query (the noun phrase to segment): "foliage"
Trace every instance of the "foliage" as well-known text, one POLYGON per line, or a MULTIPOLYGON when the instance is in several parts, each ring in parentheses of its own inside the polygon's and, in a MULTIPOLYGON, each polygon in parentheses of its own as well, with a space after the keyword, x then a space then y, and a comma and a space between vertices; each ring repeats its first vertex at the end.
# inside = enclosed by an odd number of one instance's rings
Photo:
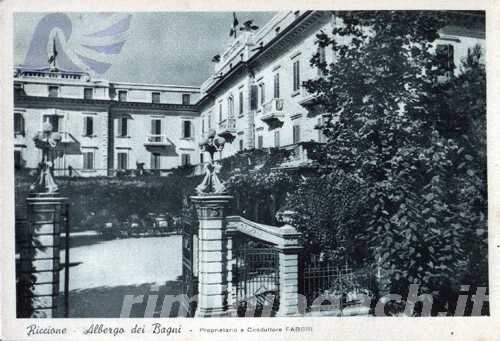
MULTIPOLYGON (((56 179, 61 189, 61 193, 67 197, 70 205, 70 227, 74 230, 98 229, 108 222, 122 222, 132 219, 135 214, 138 220, 144 220, 149 213, 162 214, 168 213, 173 216, 180 216, 183 208, 183 200, 188 196, 194 194, 194 188, 201 181, 201 177, 188 177, 174 173, 165 177, 148 176, 144 177, 127 177, 111 178, 105 177, 83 178, 60 178, 56 179)), ((28 193, 30 184, 35 178, 16 174, 16 201, 22 210, 22 204, 28 193)), ((22 214, 20 211, 15 214, 22 214)))
POLYGON ((454 174, 455 184, 459 189, 456 199, 459 214, 465 221, 466 226, 463 241, 464 251, 467 256, 465 272, 461 278, 461 282, 472 286, 472 290, 480 286, 488 288, 488 275, 487 200, 486 109, 486 74, 484 65, 480 62, 482 57, 481 49, 477 46, 473 49, 468 51, 468 55, 461 65, 461 72, 459 76, 439 86, 436 92, 435 104, 438 108, 438 128, 440 133, 457 141, 461 149, 462 158, 455 160, 456 169, 454 174))
POLYGON ((284 202, 288 193, 293 192, 298 181, 288 174, 278 170, 262 168, 248 172, 244 172, 237 169, 233 171, 233 175, 226 180, 226 187, 229 193, 235 197, 235 206, 233 210, 234 213, 261 223, 270 224, 276 224, 276 219, 275 215, 279 208, 284 202))
POLYGON ((476 229, 478 221, 485 221, 485 168, 485 162, 470 153, 470 149, 483 149, 485 134, 478 134, 484 127, 481 122, 485 116, 485 94, 480 85, 484 76, 478 69, 478 63, 470 63, 463 76, 449 80, 443 77, 453 72, 453 65, 443 63, 433 52, 432 44, 438 36, 438 30, 446 24, 445 17, 439 13, 416 11, 384 11, 380 12, 340 12, 343 25, 336 25, 331 35, 323 32, 317 35, 318 46, 331 47, 336 58, 335 63, 327 64, 317 54, 310 62, 322 71, 323 77, 305 83, 306 88, 317 96, 317 101, 329 114, 322 128, 327 137, 328 165, 343 172, 343 176, 365 188, 358 200, 364 207, 357 217, 357 223, 366 230, 359 237, 366 239, 375 258, 380 257, 383 266, 394 273, 398 270, 409 283, 420 284, 423 292, 437 293, 457 284, 467 260, 465 240, 476 229), (463 127, 461 134, 445 134, 443 124, 451 121, 458 127, 463 127), (447 106, 449 113, 461 112, 460 117, 444 116, 442 106, 447 106), (453 100, 442 101, 443 90, 453 94, 453 100), (464 98, 453 102, 468 91, 472 92, 464 98), (445 86, 438 83, 443 80, 452 84, 445 86), (473 161, 479 162, 481 166, 473 165, 473 161))
POLYGON ((319 177, 304 178, 287 199, 284 209, 293 212, 290 223, 298 229, 303 235, 305 254, 316 254, 320 249, 324 254, 324 258, 334 260, 341 266, 354 261, 361 263, 366 259, 367 253, 363 241, 357 240, 357 236, 361 233, 362 227, 357 219, 360 208, 360 203, 366 189, 340 172, 327 174, 319 177))

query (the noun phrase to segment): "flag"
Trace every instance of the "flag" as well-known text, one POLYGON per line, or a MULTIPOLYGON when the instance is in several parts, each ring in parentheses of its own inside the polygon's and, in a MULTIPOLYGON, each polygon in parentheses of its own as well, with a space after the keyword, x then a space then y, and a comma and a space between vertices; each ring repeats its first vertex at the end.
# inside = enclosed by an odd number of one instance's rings
POLYGON ((50 64, 54 62, 55 62, 56 58, 58 53, 56 47, 56 41, 54 37, 53 44, 53 53, 51 57, 49 58, 48 63, 50 64))
POLYGON ((230 37, 232 36, 236 37, 236 33, 237 31, 236 29, 239 24, 239 22, 236 16, 235 12, 233 12, 233 24, 231 29, 230 30, 230 37))

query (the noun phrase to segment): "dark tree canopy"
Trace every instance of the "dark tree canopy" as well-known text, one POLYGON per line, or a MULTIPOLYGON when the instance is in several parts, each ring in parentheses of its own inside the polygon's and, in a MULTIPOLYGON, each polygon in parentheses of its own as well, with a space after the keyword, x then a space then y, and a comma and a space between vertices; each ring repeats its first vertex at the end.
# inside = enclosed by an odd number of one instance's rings
POLYGON ((327 64, 318 53, 310 62, 321 70, 322 78, 305 82, 307 90, 316 95, 316 104, 321 105, 328 114, 326 121, 322 128, 327 137, 327 164, 365 188, 364 195, 358 203, 363 207, 356 223, 365 227, 361 237, 369 240, 373 258, 381 257, 383 266, 390 272, 400 272, 411 283, 420 284, 422 291, 435 293, 459 283, 471 258, 469 238, 473 235, 483 234, 473 239, 482 245, 486 230, 486 156, 485 141, 486 95, 484 66, 479 62, 481 52, 478 48, 471 50, 461 66, 459 76, 453 76, 455 66, 443 60, 435 50, 435 41, 439 36, 439 31, 451 18, 438 12, 406 11, 382 11, 378 12, 339 12, 334 32, 322 32, 317 35, 317 45, 333 50, 335 62, 327 64))

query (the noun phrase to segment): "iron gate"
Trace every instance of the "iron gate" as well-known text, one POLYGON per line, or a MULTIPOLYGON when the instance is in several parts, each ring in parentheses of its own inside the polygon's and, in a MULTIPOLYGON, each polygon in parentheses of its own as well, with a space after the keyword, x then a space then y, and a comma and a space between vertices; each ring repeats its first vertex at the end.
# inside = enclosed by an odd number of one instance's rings
POLYGON ((188 313, 188 316, 194 316, 196 309, 196 301, 193 297, 198 294, 198 270, 197 266, 198 246, 198 228, 187 224, 183 227, 182 240, 182 289, 184 296, 185 294, 190 301, 185 302, 188 306, 184 307, 188 313))
POLYGON ((239 316, 245 316, 251 311, 254 316, 261 316, 262 312, 266 307, 270 307, 271 314, 278 310, 279 302, 279 256, 278 251, 271 246, 254 240, 247 240, 237 246, 235 254, 236 258, 236 263, 233 269, 233 286, 236 290, 237 311, 239 316))

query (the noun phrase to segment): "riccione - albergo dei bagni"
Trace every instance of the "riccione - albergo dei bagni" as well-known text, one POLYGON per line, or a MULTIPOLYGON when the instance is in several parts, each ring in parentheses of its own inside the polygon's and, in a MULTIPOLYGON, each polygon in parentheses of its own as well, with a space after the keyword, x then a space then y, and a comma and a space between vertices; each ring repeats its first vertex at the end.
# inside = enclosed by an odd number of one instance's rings
MULTIPOLYGON (((315 45, 316 36, 321 30, 328 32, 340 22, 333 11, 289 11, 276 14, 269 22, 257 29, 239 30, 214 59, 213 74, 199 87, 191 86, 131 83, 99 79, 89 73, 58 68, 56 55, 44 69, 16 65, 14 72, 14 147, 15 168, 37 169, 41 151, 35 147, 33 139, 47 121, 61 136, 61 145, 53 165, 55 175, 102 176, 115 176, 117 172, 137 169, 154 170, 160 174, 178 166, 202 164, 205 160, 199 144, 211 129, 231 141, 222 152, 221 157, 227 157, 243 150, 277 148, 301 151, 301 143, 310 142, 323 143, 326 139, 317 127, 323 120, 321 109, 314 105, 314 97, 302 86, 303 82, 320 76, 317 69, 310 64, 311 57, 317 53, 328 63, 334 62, 333 50, 315 45)), ((478 45, 485 48, 485 28, 472 28, 461 25, 462 17, 469 14, 457 13, 457 22, 442 29, 436 43, 436 50, 447 55, 449 62, 458 66, 467 53, 467 49, 478 45)))

